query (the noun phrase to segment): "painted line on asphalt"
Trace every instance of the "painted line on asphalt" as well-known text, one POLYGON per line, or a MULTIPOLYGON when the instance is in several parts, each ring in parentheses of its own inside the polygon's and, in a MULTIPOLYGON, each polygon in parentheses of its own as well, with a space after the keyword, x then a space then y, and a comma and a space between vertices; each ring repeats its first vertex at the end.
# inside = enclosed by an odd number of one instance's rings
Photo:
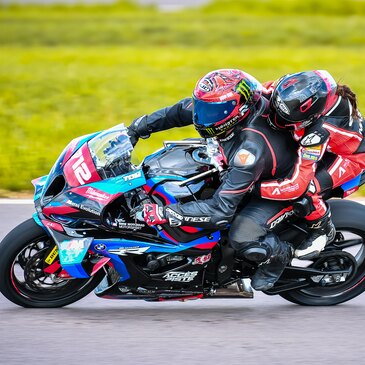
MULTIPOLYGON (((33 199, 0 199, 0 205, 33 205, 34 203, 33 199)), ((365 198, 360 198, 356 199, 347 199, 350 200, 354 200, 358 202, 358 203, 365 204, 365 198)))
POLYGON ((29 205, 34 204, 34 201, 31 199, 0 199, 0 205, 29 205))

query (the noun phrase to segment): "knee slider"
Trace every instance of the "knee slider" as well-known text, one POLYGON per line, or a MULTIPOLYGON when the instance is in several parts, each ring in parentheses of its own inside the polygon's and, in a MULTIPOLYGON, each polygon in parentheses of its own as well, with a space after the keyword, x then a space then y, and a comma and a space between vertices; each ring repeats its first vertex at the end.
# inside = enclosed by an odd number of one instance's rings
POLYGON ((242 254, 247 260, 255 262, 261 262, 265 261, 269 258, 271 257, 272 253, 271 247, 262 242, 250 242, 246 247, 241 250, 242 254))

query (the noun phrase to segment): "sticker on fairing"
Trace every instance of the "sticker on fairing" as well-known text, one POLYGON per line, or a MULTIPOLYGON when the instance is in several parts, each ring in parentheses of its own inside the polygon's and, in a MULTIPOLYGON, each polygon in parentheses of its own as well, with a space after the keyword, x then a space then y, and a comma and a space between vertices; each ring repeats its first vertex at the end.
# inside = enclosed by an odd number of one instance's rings
POLYGON ((309 147, 303 148, 302 152, 302 156, 301 154, 303 160, 317 161, 320 159, 321 151, 321 147, 319 146, 315 147, 309 147))
POLYGON ((51 265, 54 261, 58 254, 58 248, 59 247, 55 246, 45 260, 45 262, 49 265, 51 265))

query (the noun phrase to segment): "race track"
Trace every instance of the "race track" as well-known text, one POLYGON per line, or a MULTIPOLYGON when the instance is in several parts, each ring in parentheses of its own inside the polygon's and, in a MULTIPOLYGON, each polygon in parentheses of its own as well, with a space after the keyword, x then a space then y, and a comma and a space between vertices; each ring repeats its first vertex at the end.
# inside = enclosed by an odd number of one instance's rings
MULTIPOLYGON (((119 364, 123 365, 152 364, 166 365, 195 364, 243 365, 248 364, 362 364, 365 339, 365 294, 348 303, 333 307, 303 307, 288 303, 279 297, 270 297, 257 292, 255 299, 211 300, 200 300, 187 302, 151 303, 136 301, 110 301, 97 298, 92 294, 80 302, 62 309, 26 309, 15 306, 0 295, 0 364, 53 364, 89 364, 119 364)), ((15 225, 31 216, 33 209, 32 205, 12 205, 0 204, 0 240, 15 225)))

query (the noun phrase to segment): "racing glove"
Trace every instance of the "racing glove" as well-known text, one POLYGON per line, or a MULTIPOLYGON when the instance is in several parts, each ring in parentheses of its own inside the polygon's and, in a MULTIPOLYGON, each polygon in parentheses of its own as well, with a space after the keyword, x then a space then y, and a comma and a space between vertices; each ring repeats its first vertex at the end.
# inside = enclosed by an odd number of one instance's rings
POLYGON ((139 139, 139 137, 137 133, 131 128, 128 127, 127 130, 127 132, 130 138, 130 141, 133 147, 136 145, 139 139))
POLYGON ((145 204, 143 207, 143 216, 144 220, 147 225, 152 226, 160 224, 163 224, 167 222, 167 220, 164 216, 163 207, 161 207, 156 204, 145 204))
POLYGON ((161 207, 156 204, 145 204, 143 207, 143 218, 147 225, 152 226, 166 223, 172 227, 176 227, 182 225, 184 218, 181 214, 171 208, 171 206, 161 207))
POLYGON ((146 114, 134 120, 128 128, 127 126, 127 132, 130 137, 131 145, 132 143, 133 147, 136 145, 139 139, 140 138, 144 139, 149 137, 151 132, 148 127, 146 114))

